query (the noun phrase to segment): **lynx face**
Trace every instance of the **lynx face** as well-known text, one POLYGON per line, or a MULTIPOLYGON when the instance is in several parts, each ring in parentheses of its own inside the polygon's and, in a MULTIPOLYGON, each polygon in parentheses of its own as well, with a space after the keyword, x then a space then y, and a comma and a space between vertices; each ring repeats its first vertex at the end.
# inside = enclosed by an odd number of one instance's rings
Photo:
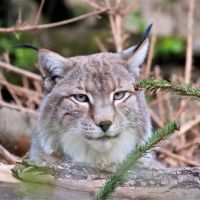
POLYGON ((119 163, 125 158, 128 153, 135 148, 136 144, 141 143, 150 135, 150 123, 149 116, 147 111, 143 93, 134 90, 133 83, 139 79, 139 75, 140 67, 146 55, 148 47, 148 38, 135 50, 136 46, 121 53, 101 53, 88 56, 82 56, 65 58, 53 52, 43 49, 39 50, 39 64, 44 80, 44 86, 48 92, 44 98, 42 103, 36 132, 33 136, 32 145, 30 155, 32 160, 44 159, 45 155, 58 154, 76 161, 88 162, 92 164, 101 162, 108 163, 114 162, 119 163))

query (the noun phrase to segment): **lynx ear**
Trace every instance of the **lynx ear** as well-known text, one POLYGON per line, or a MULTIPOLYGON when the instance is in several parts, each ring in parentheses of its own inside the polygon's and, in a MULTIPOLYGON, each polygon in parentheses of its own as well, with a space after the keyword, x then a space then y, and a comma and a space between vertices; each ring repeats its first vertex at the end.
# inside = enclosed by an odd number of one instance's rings
POLYGON ((146 30, 144 35, 141 40, 138 44, 121 52, 121 57, 125 60, 126 60, 128 64, 130 67, 130 71, 134 73, 139 76, 140 68, 140 67, 143 63, 147 55, 149 46, 149 41, 148 36, 152 27, 152 23, 150 26, 148 26, 147 30, 146 30))
POLYGON ((63 79, 63 74, 67 69, 66 59, 60 55, 51 51, 44 49, 39 49, 38 54, 38 58, 39 68, 44 81, 44 84, 45 88, 49 91, 53 88, 56 83, 62 79, 63 79))

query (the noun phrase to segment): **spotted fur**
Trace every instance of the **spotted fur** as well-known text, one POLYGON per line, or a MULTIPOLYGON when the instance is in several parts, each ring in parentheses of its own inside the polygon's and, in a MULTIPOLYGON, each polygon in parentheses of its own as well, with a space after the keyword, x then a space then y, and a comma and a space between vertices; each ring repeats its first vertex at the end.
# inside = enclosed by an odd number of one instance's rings
POLYGON ((85 56, 81 56, 65 58, 53 52, 42 49, 39 50, 39 64, 42 75, 44 78, 44 85, 47 91, 40 108, 39 117, 36 130, 33 135, 30 153, 30 159, 34 161, 40 161, 54 159, 55 155, 59 156, 62 160, 69 159, 80 162, 86 162, 95 165, 101 163, 107 164, 112 163, 118 164, 139 144, 143 143, 151 134, 151 126, 150 119, 143 92, 134 91, 133 83, 139 79, 140 66, 143 62, 146 56, 148 49, 148 38, 135 53, 135 51, 127 53, 127 50, 121 53, 101 53, 85 56), (71 97, 76 94, 86 94, 90 101, 85 103, 74 101, 71 97), (127 91, 128 97, 120 101, 113 101, 113 95, 118 91, 127 91), (98 124, 106 120, 110 120, 112 124, 106 133, 102 131, 98 124))

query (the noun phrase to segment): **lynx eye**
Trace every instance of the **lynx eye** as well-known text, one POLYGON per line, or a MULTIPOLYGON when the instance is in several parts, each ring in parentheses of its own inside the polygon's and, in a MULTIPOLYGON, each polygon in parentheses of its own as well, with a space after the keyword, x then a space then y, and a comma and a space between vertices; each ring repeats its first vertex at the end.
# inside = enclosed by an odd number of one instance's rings
POLYGON ((87 96, 88 95, 82 94, 77 94, 72 97, 76 98, 74 99, 80 102, 88 102, 89 100, 87 96))
POLYGON ((120 100, 124 98, 126 94, 126 92, 124 91, 120 92, 116 92, 113 97, 114 100, 120 100))

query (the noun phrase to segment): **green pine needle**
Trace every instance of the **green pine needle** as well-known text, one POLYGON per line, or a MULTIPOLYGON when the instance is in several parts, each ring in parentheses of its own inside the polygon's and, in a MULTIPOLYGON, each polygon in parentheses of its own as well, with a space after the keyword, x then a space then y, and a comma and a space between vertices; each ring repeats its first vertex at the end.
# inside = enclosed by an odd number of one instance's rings
MULTIPOLYGON (((200 98, 200 88, 192 86, 191 84, 182 83, 174 82, 176 81, 169 82, 165 80, 161 79, 162 80, 149 79, 151 80, 141 80, 139 83, 139 88, 150 90, 150 91, 155 92, 158 90, 164 91, 165 92, 170 91, 175 92, 181 95, 186 96, 191 96, 195 97, 200 98)), ((138 84, 136 84, 136 85, 138 89, 138 84)))
POLYGON ((159 142, 164 139, 165 139, 171 135, 174 131, 179 129, 179 124, 177 121, 173 121, 169 123, 163 128, 158 129, 151 137, 147 139, 147 141, 143 144, 136 147, 136 149, 131 152, 119 167, 108 179, 104 185, 99 191, 95 197, 94 196, 94 200, 104 200, 111 196, 114 191, 115 191, 117 187, 121 186, 126 180, 130 172, 130 170, 133 170, 136 166, 138 159, 140 158, 159 142))

